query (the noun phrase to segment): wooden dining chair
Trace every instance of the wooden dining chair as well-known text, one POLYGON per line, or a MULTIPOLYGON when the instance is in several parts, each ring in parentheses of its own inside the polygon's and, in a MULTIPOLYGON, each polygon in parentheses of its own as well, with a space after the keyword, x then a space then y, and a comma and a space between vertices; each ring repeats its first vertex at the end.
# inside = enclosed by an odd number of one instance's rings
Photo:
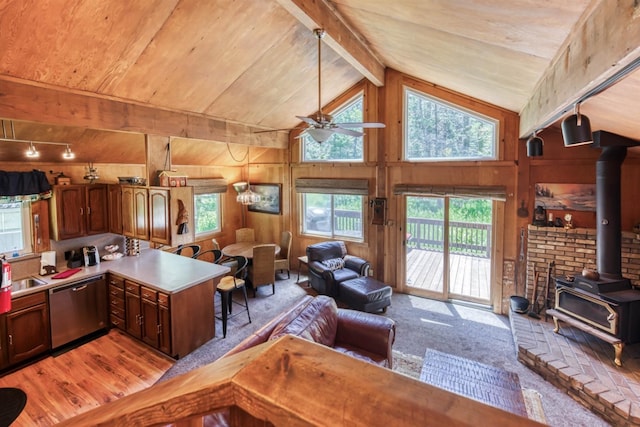
POLYGON ((282 231, 281 236, 280 244, 281 250, 275 260, 275 271, 282 271, 286 270, 288 280, 290 277, 290 254, 292 242, 292 233, 289 231, 282 231))
POLYGON ((214 249, 221 250, 221 247, 217 239, 213 238, 211 239, 212 243, 212 248, 214 249))
POLYGON ((255 233, 254 229, 250 228, 242 228, 236 230, 236 242, 252 242, 256 240, 255 237, 255 233))
POLYGON ((256 292, 258 287, 271 284, 272 286, 273 294, 275 294, 275 244, 266 244, 262 245, 258 245, 253 248, 253 258, 252 263, 249 268, 249 273, 248 277, 253 290, 253 296, 256 297, 256 292))
POLYGON ((228 318, 232 317, 232 307, 234 303, 245 308, 248 316, 249 324, 251 320, 245 283, 246 269, 248 265, 248 258, 241 256, 234 257, 235 264, 232 269, 229 275, 223 277, 218 284, 216 289, 221 297, 221 317, 216 316, 223 322, 223 338, 226 338, 228 318), (244 298, 244 304, 234 300, 232 293, 236 290, 241 290, 244 298))

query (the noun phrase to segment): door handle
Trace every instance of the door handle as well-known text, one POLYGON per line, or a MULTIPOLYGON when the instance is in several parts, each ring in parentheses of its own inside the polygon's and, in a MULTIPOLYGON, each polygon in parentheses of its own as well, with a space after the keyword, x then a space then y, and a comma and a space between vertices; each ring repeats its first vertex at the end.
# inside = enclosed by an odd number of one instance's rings
POLYGON ((71 289, 75 292, 81 291, 87 288, 88 285, 83 285, 79 287, 75 287, 71 289))

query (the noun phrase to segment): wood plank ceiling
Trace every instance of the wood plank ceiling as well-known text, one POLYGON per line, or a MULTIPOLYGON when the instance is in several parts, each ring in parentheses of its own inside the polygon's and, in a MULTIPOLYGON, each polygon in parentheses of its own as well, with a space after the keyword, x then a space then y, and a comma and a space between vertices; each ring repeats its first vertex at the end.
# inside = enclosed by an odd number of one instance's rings
MULTIPOLYGON (((299 124, 295 116, 312 114, 317 106, 317 53, 312 28, 320 26, 328 30, 322 60, 323 105, 365 77, 382 85, 381 72, 385 66, 516 112, 526 112, 533 117, 521 132, 526 133, 561 109, 569 98, 554 100, 554 105, 531 107, 536 94, 572 38, 579 38, 585 21, 601 8, 616 8, 616 2, 605 0, 549 0, 542 3, 532 0, 394 0, 215 0, 151 0, 139 2, 112 0, 0 1, 0 117, 15 121, 16 138, 73 142, 80 162, 97 155, 104 162, 128 162, 139 157, 144 132, 201 140, 213 140, 284 148, 286 134, 254 134, 255 130, 291 128, 299 124), (105 131, 131 132, 130 136, 105 131)), ((628 119, 639 112, 635 100, 640 84, 634 75, 583 107, 594 123, 640 140, 640 129, 628 119)), ((5 160, 22 160, 22 148, 0 142, 0 155, 5 160)), ((635 11, 631 0, 626 0, 621 12, 635 11)), ((192 163, 211 162, 207 156, 192 163)))

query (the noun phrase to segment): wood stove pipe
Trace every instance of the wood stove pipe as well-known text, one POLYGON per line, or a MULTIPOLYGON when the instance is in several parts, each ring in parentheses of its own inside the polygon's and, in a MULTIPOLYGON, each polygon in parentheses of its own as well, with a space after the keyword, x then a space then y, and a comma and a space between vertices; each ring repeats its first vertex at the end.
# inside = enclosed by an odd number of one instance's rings
POLYGON ((596 246, 597 268, 601 277, 611 279, 622 279, 621 267, 621 166, 627 154, 627 146, 604 146, 596 164, 596 204, 597 236, 596 246))

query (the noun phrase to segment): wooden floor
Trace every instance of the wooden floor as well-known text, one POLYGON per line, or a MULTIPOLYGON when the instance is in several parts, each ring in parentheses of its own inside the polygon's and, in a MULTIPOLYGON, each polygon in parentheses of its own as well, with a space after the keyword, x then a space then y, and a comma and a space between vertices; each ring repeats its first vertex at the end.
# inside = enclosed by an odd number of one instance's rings
POLYGON ((72 350, 55 357, 51 356, 13 373, 0 377, 0 387, 19 387, 28 394, 27 406, 11 427, 28 426, 50 426, 101 405, 146 388, 154 384, 175 362, 170 358, 114 329, 107 334, 72 350))
MULTIPOLYGON (((476 300, 490 300, 490 259, 450 254, 450 294, 466 296, 476 300)), ((413 249, 407 256, 407 284, 413 288, 438 292, 443 292, 443 253, 413 249)))

